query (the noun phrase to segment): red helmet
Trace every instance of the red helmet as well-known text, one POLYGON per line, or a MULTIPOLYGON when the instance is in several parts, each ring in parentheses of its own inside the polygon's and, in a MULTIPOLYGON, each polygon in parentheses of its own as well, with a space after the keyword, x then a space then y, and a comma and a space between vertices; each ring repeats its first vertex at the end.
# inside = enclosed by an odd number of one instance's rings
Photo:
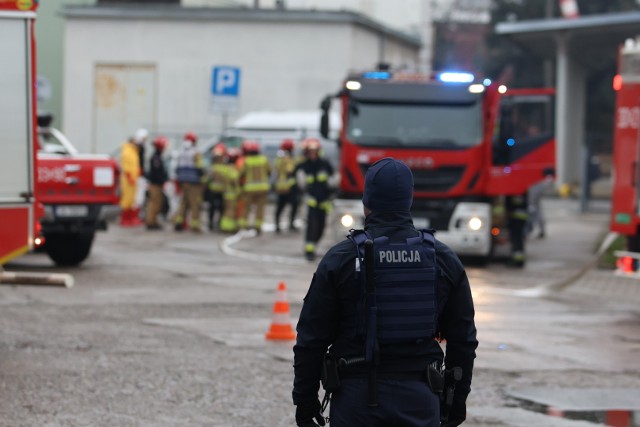
POLYGON ((258 142, 254 140, 246 140, 242 142, 242 150, 244 154, 251 153, 258 153, 260 152, 260 148, 258 142))
POLYGON ((227 157, 229 162, 231 163, 235 163, 236 161, 241 155, 242 154, 240 149, 236 147, 230 147, 227 151, 227 157))
POLYGON ((293 151, 295 146, 295 142, 291 139, 286 139, 284 140, 283 140, 280 146, 280 149, 285 151, 289 151, 291 152, 293 151))
POLYGON ((211 152, 213 156, 223 156, 225 155, 227 151, 226 147, 224 143, 218 143, 213 147, 211 152))
POLYGON ((156 136, 154 140, 153 141, 153 146, 160 150, 164 150, 168 145, 168 141, 166 137, 159 135, 161 136, 156 136))
POLYGON ((193 132, 187 132, 186 134, 185 132, 183 139, 186 140, 190 141, 195 144, 196 143, 198 139, 197 135, 193 132))

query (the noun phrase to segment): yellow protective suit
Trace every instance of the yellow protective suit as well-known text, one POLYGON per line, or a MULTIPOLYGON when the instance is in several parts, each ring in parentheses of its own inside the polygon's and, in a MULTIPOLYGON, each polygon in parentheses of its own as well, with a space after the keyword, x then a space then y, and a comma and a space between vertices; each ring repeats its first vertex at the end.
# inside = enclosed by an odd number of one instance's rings
POLYGON ((128 141, 122 144, 121 153, 121 166, 120 189, 121 191, 120 206, 123 211, 127 210, 131 210, 134 208, 137 186, 137 181, 141 174, 139 155, 139 150, 136 144, 128 141))

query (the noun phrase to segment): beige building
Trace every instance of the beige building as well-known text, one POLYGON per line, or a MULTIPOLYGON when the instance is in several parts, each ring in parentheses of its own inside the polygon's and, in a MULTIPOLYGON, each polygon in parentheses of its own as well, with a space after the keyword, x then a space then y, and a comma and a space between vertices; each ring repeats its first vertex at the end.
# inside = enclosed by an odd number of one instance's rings
POLYGON ((142 125, 153 132, 177 136, 189 129, 206 137, 215 137, 225 125, 246 112, 260 110, 302 110, 317 109, 323 96, 337 91, 348 70, 373 67, 381 61, 412 68, 417 63, 421 44, 419 38, 394 30, 355 12, 223 8, 123 6, 114 5, 96 7, 66 6, 61 13, 65 19, 64 60, 64 129, 81 151, 112 153, 124 138, 142 125))

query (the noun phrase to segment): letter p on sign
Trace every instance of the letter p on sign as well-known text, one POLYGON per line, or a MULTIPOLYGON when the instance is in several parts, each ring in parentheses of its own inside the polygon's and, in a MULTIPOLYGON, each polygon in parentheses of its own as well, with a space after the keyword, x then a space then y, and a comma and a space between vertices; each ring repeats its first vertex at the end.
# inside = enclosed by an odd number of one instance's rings
POLYGON ((213 68, 212 85, 212 94, 215 96, 227 96, 236 97, 239 95, 240 83, 240 67, 224 66, 218 66, 213 68))

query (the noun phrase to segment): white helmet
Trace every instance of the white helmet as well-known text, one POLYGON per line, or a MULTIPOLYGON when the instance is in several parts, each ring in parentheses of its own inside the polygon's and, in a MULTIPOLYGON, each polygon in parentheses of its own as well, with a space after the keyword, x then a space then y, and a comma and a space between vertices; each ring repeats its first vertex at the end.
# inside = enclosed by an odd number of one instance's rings
POLYGON ((141 144, 145 142, 149 135, 149 131, 143 128, 141 128, 137 130, 136 131, 134 135, 134 141, 139 144, 141 144))

